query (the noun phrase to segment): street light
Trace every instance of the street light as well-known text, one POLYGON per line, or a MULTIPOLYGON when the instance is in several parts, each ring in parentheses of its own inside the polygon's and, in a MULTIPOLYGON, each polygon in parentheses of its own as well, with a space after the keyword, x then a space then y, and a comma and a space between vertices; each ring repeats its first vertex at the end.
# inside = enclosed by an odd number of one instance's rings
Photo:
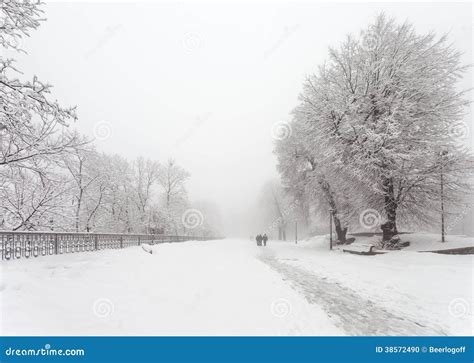
POLYGON ((440 186, 441 206, 441 242, 445 242, 445 228, 444 207, 444 184, 443 165, 444 161, 443 158, 448 154, 448 150, 444 150, 440 152, 441 159, 440 172, 440 186))
POLYGON ((298 228, 297 219, 295 219, 295 244, 299 243, 298 242, 298 228))

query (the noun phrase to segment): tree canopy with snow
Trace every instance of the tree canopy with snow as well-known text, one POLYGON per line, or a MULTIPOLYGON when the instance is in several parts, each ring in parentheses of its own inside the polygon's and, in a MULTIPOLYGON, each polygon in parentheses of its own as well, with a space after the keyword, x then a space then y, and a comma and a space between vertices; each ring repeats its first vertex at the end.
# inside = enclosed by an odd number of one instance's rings
MULTIPOLYGON (((42 162, 47 162, 55 156, 78 145, 76 134, 68 131, 69 122, 77 119, 75 108, 62 106, 51 97, 51 85, 33 76, 31 80, 23 80, 22 74, 15 66, 15 60, 1 55, 0 60, 0 96, 1 100, 0 115, 0 167, 7 166, 12 166, 32 169, 40 173, 42 162)), ((26 37, 40 25, 42 11, 40 2, 7 0, 0 3, 0 46, 5 50, 13 53, 24 52, 21 46, 21 40, 26 37)))
MULTIPOLYGON (((0 4, 0 46, 4 51, 0 57, 0 229, 11 230, 40 230, 49 229, 80 232, 87 231, 158 233, 176 233, 184 231, 181 214, 193 206, 188 199, 185 184, 190 174, 172 159, 162 165, 157 161, 140 157, 131 162, 123 157, 98 152, 91 141, 72 128, 77 116, 75 107, 64 107, 52 97, 50 84, 34 76, 29 81, 15 66, 13 56, 25 52, 22 46, 22 40, 39 27, 43 19, 42 2, 35 1, 3 0, 0 4)), ((207 233, 215 228, 207 223, 205 231, 201 225, 190 233, 207 233)))
MULTIPOLYGON (((339 48, 330 48, 328 60, 306 79, 291 124, 293 134, 290 138, 278 141, 275 150, 279 160, 279 169, 285 184, 292 185, 293 193, 315 194, 325 199, 335 217, 337 230, 339 221, 345 224, 342 231, 355 219, 354 211, 362 213, 367 210, 379 211, 393 236, 397 233, 397 222, 430 223, 440 209, 441 197, 451 210, 460 206, 469 190, 472 173, 472 155, 460 144, 456 130, 464 127, 463 118, 469 102, 465 90, 458 90, 458 82, 468 68, 460 63, 460 54, 448 41, 447 36, 438 37, 433 32, 422 36, 416 32, 414 26, 408 23, 400 24, 382 14, 357 37, 348 36, 339 48), (444 183, 443 197, 440 192, 440 178, 444 183)), ((346 234, 337 232, 343 242, 346 234)))

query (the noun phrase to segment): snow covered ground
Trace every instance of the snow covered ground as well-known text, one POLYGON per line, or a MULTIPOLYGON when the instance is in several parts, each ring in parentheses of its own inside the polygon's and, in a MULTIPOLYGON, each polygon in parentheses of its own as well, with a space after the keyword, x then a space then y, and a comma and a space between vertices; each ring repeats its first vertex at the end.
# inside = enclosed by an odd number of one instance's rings
MULTIPOLYGON (((279 242, 272 242, 265 258, 284 274, 293 275, 293 286, 311 300, 342 318, 341 323, 347 333, 351 335, 359 334, 368 335, 376 334, 385 335, 470 335, 474 334, 473 323, 473 270, 474 255, 451 255, 431 253, 420 253, 416 251, 437 250, 448 244, 450 248, 474 246, 474 238, 449 237, 450 243, 441 244, 433 234, 407 234, 403 239, 412 241, 410 248, 402 251, 391 251, 383 255, 364 256, 345 253, 341 250, 329 251, 328 236, 323 236, 301 242, 297 245, 279 242), (335 286, 341 287, 330 291, 334 298, 324 298, 323 290, 335 286), (332 301, 339 307, 331 309, 332 301), (321 295, 314 294, 321 289, 321 295), (282 261, 286 266, 278 266, 282 261)), ((369 242, 375 239, 358 238, 357 242, 369 242)))
POLYGON ((1 329, 3 334, 102 335, 121 335, 125 334, 148 335, 271 335, 344 334, 334 324, 322 309, 309 303, 298 293, 285 283, 277 273, 255 258, 259 251, 250 241, 225 240, 204 242, 189 242, 177 244, 164 244, 153 247, 153 254, 146 253, 139 247, 60 256, 2 264, 1 296, 2 316, 1 329))
POLYGON ((350 255, 339 251, 328 251, 326 236, 297 244, 271 241, 266 248, 258 247, 252 241, 232 239, 217 241, 164 244, 151 247, 152 254, 144 252, 141 247, 47 257, 30 260, 9 262, 1 264, 0 300, 2 319, 0 323, 1 333, 5 335, 369 335, 373 334, 390 335, 467 335, 473 333, 472 309, 473 255, 445 255, 407 251, 391 252, 385 255, 369 256, 350 255))

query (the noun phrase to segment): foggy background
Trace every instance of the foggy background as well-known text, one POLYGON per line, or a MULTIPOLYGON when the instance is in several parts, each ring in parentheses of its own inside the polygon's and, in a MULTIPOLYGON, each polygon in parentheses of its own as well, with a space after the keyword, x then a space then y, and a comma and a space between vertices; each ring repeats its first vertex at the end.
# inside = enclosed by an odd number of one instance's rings
MULTIPOLYGON (((326 60, 329 46, 337 47, 348 33, 357 34, 382 11, 400 21, 407 20, 414 24, 419 34, 434 30, 438 35, 448 32, 456 48, 464 51, 463 63, 472 63, 472 6, 466 3, 382 4, 240 4, 98 3, 73 2, 67 3, 47 3, 44 7, 47 20, 23 43, 28 55, 18 55, 18 66, 28 76, 36 75, 54 84, 53 95, 64 105, 77 105, 79 120, 74 127, 92 138, 99 122, 110 127, 107 137, 95 140, 98 150, 122 155, 130 159, 141 156, 162 160, 172 157, 192 174, 187 186, 191 200, 212 200, 218 205, 224 219, 226 235, 248 236, 253 233, 253 209, 263 184, 270 179, 278 178, 270 128, 275 122, 290 121, 289 113, 295 107, 304 77, 326 60)), ((472 78, 472 72, 461 83, 462 88, 471 88, 472 78)))

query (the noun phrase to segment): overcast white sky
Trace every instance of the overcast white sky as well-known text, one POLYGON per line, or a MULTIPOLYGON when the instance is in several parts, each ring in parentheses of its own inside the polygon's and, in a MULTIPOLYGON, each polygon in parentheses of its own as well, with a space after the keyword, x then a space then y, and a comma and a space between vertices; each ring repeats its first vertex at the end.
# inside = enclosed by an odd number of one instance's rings
MULTIPOLYGON (((187 186, 193 199, 209 199, 215 201, 224 213, 241 214, 252 205, 263 183, 276 175, 270 128, 274 122, 290 120, 288 115, 294 106, 304 77, 325 60, 328 46, 335 46, 349 33, 357 33, 381 11, 402 21, 407 20, 415 24, 419 32, 448 32, 455 45, 465 52, 464 63, 472 63, 472 5, 456 3, 376 3, 228 4, 113 3, 56 2, 45 5, 47 21, 24 43, 29 55, 20 57, 18 65, 28 77, 34 74, 54 84, 54 94, 64 105, 78 105, 79 120, 76 126, 84 133, 92 137, 95 124, 105 122, 111 125, 112 135, 105 140, 97 141, 97 149, 133 158, 140 155, 162 161, 172 156, 193 175, 187 186)), ((469 88, 471 83, 469 78, 463 85, 469 88)))

